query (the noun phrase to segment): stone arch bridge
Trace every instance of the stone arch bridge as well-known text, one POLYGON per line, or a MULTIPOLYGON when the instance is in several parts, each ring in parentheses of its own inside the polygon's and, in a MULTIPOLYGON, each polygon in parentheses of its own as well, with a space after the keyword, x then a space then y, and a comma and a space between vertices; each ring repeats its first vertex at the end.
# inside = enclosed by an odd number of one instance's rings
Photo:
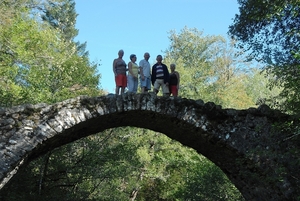
POLYGON ((246 110, 223 109, 211 102, 205 103, 201 100, 196 100, 168 97, 159 97, 152 93, 146 94, 136 94, 110 95, 98 97, 79 97, 51 105, 44 104, 15 106, 11 108, 0 108, 0 190, 19 169, 33 159, 55 148, 79 139, 114 127, 131 126, 145 128, 162 133, 184 145, 192 148, 209 159, 222 169, 222 170, 239 190, 246 200, 295 200, 300 197, 299 182, 299 171, 291 166, 291 161, 298 159, 299 147, 293 140, 287 140, 290 136, 275 125, 291 121, 291 116, 272 110, 264 105, 257 108, 250 108, 246 110), (295 155, 287 150, 295 148, 295 155))

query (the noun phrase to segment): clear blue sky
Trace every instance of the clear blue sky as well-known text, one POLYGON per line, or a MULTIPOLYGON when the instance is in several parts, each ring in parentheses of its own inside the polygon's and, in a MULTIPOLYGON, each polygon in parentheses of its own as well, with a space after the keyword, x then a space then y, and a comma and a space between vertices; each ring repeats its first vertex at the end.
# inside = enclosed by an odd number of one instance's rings
POLYGON ((142 59, 144 52, 149 52, 151 56, 149 62, 154 65, 156 56, 163 53, 169 46, 170 42, 168 37, 171 30, 175 30, 178 34, 185 26, 188 28, 195 28, 207 35, 221 35, 227 38, 228 26, 232 24, 235 14, 238 14, 238 5, 237 0, 75 0, 77 16, 76 28, 79 29, 79 34, 75 40, 82 42, 87 42, 87 49, 90 60, 101 64, 98 68, 98 72, 102 74, 101 83, 101 88, 113 94, 115 87, 114 76, 112 70, 112 65, 113 59, 117 58, 119 49, 123 49, 125 53, 123 58, 128 64, 130 54, 136 54, 138 63, 142 59))

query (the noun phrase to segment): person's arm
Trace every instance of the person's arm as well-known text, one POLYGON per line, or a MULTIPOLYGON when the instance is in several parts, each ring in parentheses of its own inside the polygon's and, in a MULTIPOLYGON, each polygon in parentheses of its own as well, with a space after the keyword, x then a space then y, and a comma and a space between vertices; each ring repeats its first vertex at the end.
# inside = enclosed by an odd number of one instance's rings
POLYGON ((113 64, 113 71, 115 76, 117 76, 116 67, 116 59, 114 59, 113 64))
POLYGON ((156 78, 156 75, 155 64, 152 68, 151 80, 152 84, 153 86, 156 78))
POLYGON ((139 66, 139 72, 142 80, 146 79, 144 78, 143 67, 141 66, 139 66))
POLYGON ((139 72, 142 80, 144 80, 145 79, 143 69, 142 65, 143 67, 143 62, 141 61, 143 61, 142 59, 139 63, 139 72))
POLYGON ((130 75, 134 77, 135 77, 134 73, 132 71, 132 62, 129 62, 128 65, 128 70, 130 75))
POLYGON ((170 76, 169 75, 168 67, 165 65, 164 66, 164 81, 166 85, 169 85, 170 76))
POLYGON ((180 76, 178 72, 176 71, 175 70, 175 74, 177 77, 178 82, 177 83, 177 89, 179 89, 180 81, 180 76))

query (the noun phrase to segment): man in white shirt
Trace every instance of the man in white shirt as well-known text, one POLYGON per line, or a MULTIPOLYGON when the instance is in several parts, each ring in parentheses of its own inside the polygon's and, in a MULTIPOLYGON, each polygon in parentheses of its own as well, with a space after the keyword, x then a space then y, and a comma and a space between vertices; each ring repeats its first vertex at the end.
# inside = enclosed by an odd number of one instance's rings
POLYGON ((149 61, 150 55, 147 51, 144 55, 144 59, 139 62, 140 72, 140 81, 141 91, 142 93, 147 92, 150 90, 151 90, 151 69, 149 61))

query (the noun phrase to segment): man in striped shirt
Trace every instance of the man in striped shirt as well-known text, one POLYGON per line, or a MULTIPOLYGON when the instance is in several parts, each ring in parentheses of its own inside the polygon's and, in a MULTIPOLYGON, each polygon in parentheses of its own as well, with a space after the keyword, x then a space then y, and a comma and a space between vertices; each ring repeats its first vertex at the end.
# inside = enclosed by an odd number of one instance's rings
POLYGON ((157 94, 159 92, 160 86, 162 89, 163 96, 169 96, 169 72, 167 66, 164 64, 162 62, 163 59, 161 55, 159 55, 156 57, 157 63, 153 65, 152 69, 152 73, 151 78, 152 84, 154 88, 154 92, 157 94))

